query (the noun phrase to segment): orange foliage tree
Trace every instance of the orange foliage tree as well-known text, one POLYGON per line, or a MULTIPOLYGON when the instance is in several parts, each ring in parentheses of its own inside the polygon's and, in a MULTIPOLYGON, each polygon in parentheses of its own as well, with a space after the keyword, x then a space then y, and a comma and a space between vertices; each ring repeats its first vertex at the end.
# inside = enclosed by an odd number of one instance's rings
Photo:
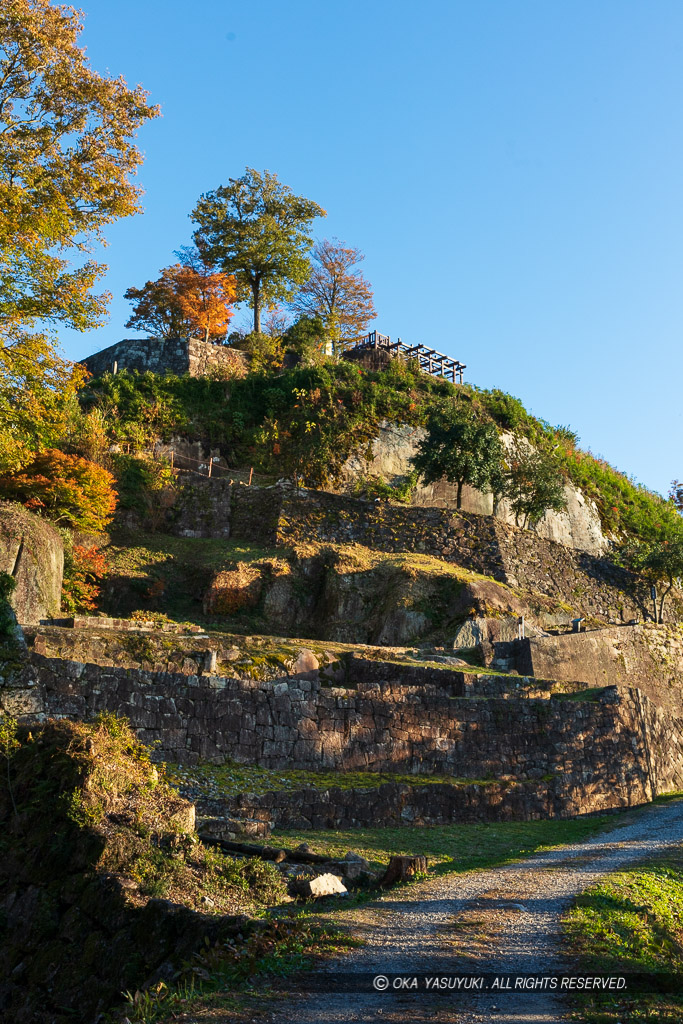
POLYGON ((5 498, 22 502, 27 508, 61 524, 86 531, 101 532, 111 521, 116 507, 117 495, 114 486, 114 477, 108 470, 86 459, 56 450, 49 450, 40 454, 22 473, 0 477, 0 495, 5 498))
POLYGON ((97 607, 97 600, 101 591, 100 583, 107 573, 108 565, 106 555, 100 550, 77 544, 65 547, 64 573, 62 588, 62 609, 72 614, 81 611, 94 611, 97 607))
POLYGON ((202 336, 205 341, 224 338, 234 311, 231 307, 236 297, 236 281, 235 276, 220 272, 210 272, 185 266, 179 278, 178 302, 194 333, 202 336))
POLYGON ((158 279, 148 282, 140 289, 130 287, 124 295, 135 303, 133 313, 125 325, 136 330, 146 330, 159 337, 202 337, 204 341, 224 339, 234 311, 232 306, 236 298, 236 281, 234 276, 220 272, 213 272, 194 250, 181 250, 182 262, 162 269, 158 279))

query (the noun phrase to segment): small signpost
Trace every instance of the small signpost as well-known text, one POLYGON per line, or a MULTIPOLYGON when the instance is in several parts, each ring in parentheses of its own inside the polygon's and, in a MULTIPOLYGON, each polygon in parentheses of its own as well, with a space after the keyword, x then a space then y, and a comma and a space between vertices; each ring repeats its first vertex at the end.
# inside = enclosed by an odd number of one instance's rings
POLYGON ((523 615, 518 617, 518 639, 521 640, 525 638, 525 619, 523 615))

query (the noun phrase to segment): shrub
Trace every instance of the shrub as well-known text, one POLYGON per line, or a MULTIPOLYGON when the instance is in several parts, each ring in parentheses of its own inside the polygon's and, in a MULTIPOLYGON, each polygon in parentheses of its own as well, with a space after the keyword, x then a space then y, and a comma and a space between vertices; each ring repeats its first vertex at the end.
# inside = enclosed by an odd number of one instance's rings
POLYGON ((94 611, 97 606, 97 599, 100 593, 100 583, 107 573, 108 567, 106 555, 99 549, 86 547, 82 545, 66 543, 64 554, 64 571, 62 587, 62 609, 72 614, 83 611, 94 611))
POLYGON ((63 525, 91 532, 101 532, 113 518, 117 496, 113 486, 114 478, 108 470, 79 456, 66 454, 57 450, 50 450, 41 454, 22 473, 0 478, 0 494, 7 499, 21 501, 27 508, 63 525))
POLYGON ((154 532, 160 527, 165 517, 167 509, 173 504, 175 479, 169 462, 164 459, 154 459, 140 455, 126 455, 120 454, 113 457, 113 465, 116 481, 119 503, 119 507, 136 511, 143 519, 145 528, 154 532))

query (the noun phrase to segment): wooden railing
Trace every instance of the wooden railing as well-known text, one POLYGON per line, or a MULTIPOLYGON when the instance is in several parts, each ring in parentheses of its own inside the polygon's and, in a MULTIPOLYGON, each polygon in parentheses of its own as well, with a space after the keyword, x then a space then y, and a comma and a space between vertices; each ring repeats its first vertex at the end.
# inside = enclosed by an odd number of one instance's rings
POLYGON ((347 351, 361 351, 375 349, 381 349, 397 356, 417 359, 422 370, 432 375, 445 377, 455 383, 463 384, 463 373, 466 365, 422 344, 410 346, 402 342, 400 337, 396 342, 392 342, 390 336, 374 331, 361 339, 347 351))

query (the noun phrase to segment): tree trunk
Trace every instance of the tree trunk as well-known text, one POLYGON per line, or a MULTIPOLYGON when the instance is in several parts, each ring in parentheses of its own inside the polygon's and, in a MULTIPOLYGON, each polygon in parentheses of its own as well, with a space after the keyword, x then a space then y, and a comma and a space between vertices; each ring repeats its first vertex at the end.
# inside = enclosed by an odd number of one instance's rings
POLYGON ((251 283, 253 297, 254 317, 254 332, 260 334, 261 330, 260 285, 260 279, 256 277, 251 283))
POLYGON ((673 587, 673 579, 670 579, 668 588, 663 593, 660 599, 659 612, 658 621, 660 624, 663 623, 663 610, 665 599, 673 587))
POLYGON ((397 855, 391 856, 389 864, 384 875, 378 884, 382 887, 388 886, 400 882, 406 881, 414 877, 416 873, 424 873, 427 869, 427 858, 423 856, 397 855))
POLYGON ((458 481, 457 485, 456 506, 458 510, 461 510, 462 498, 463 481, 458 481))

